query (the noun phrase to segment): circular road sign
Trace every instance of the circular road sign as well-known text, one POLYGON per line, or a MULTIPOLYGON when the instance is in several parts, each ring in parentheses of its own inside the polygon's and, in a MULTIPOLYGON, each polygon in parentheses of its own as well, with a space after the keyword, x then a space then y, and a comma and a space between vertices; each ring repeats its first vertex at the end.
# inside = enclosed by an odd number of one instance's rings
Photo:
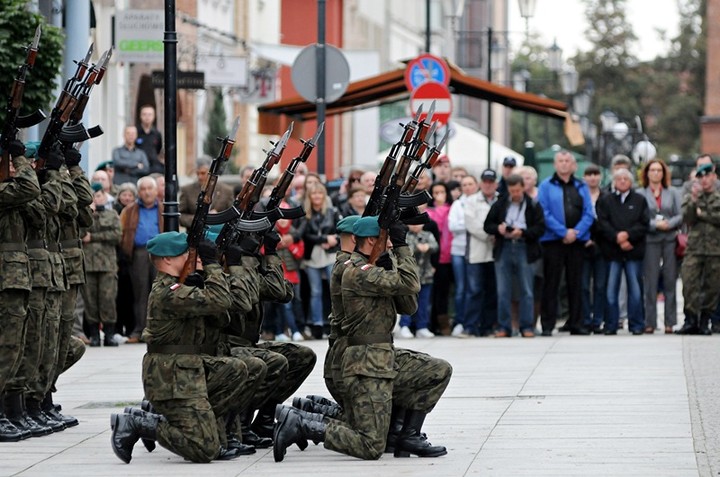
MULTIPOLYGON (((326 65, 325 80, 325 103, 331 103, 340 98, 345 92, 349 83, 350 71, 348 62, 341 50, 331 45, 325 44, 326 53, 325 60, 326 65)), ((300 95, 309 102, 315 102, 317 98, 316 75, 316 52, 318 48, 317 43, 303 48, 294 61, 291 72, 292 83, 300 95)))
POLYGON ((427 54, 423 54, 412 60, 408 64, 405 70, 405 75, 404 75, 406 86, 411 92, 426 82, 434 82, 441 83, 447 86, 450 80, 450 71, 448 65, 443 59, 433 55, 427 54))
POLYGON ((410 105, 413 116, 421 105, 423 105, 423 113, 420 119, 424 118, 429 110, 432 102, 435 101, 435 111, 432 120, 437 121, 442 125, 446 125, 453 109, 452 99, 449 89, 444 84, 432 82, 428 82, 421 85, 411 92, 410 105))

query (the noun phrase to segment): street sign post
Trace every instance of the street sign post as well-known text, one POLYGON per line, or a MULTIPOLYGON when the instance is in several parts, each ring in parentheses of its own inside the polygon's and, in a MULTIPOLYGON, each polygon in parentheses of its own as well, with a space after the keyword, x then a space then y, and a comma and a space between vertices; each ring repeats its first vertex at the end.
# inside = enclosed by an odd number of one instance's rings
MULTIPOLYGON (((432 102, 436 101, 435 112, 432 119, 442 125, 446 125, 452 112, 453 107, 452 98, 449 89, 443 83, 429 82, 422 84, 411 92, 410 106, 413 116, 422 104, 423 106, 423 111, 428 111, 432 102)), ((426 114, 422 113, 420 119, 422 120, 426 114)))

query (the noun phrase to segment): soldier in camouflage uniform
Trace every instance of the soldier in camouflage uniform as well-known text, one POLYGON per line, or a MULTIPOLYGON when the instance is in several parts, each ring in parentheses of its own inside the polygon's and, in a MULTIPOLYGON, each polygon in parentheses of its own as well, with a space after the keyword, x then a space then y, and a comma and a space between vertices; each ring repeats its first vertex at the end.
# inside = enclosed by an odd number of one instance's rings
MULTIPOLYGON (((0 384, 0 394, 4 391, 8 380, 14 376, 18 368, 22 351, 24 324, 27 313, 31 282, 29 259, 26 246, 27 232, 23 216, 25 205, 39 197, 41 191, 37 178, 24 154, 25 150, 24 145, 19 141, 13 141, 9 148, 9 153, 12 158, 11 177, 0 184, 0 318, 0 384)), ((0 441, 18 441, 23 435, 0 413, 0 441)))
POLYGON ((116 302, 118 284, 117 273, 117 256, 116 245, 120 242, 121 234, 120 221, 117 212, 111 207, 107 207, 107 195, 102 188, 102 184, 93 183, 92 188, 94 192, 93 215, 93 223, 91 227, 82 229, 81 233, 84 250, 85 282, 80 288, 84 304, 84 318, 90 331, 90 347, 100 346, 99 326, 102 322, 105 346, 118 346, 113 337, 117 318, 115 306, 107 306, 116 302))
MULTIPOLYGON (((148 351, 143 360, 143 383, 145 394, 158 414, 135 410, 128 414, 113 414, 111 418, 112 435, 111 444, 116 455, 127 464, 131 461, 133 445, 141 438, 158 441, 165 448, 193 462, 207 463, 221 455, 220 439, 216 416, 227 413, 237 400, 248 374, 245 364, 239 359, 215 357, 216 345, 204 345, 208 321, 212 316, 219 322, 212 325, 218 327, 230 321, 226 312, 232 304, 228 280, 217 262, 215 245, 210 242, 202 242, 197 249, 206 275, 202 286, 191 286, 179 283, 178 278, 187 258, 187 234, 167 231, 151 239, 147 246, 153 264, 158 271, 149 296, 148 320, 142 336, 148 345, 148 351)), ((237 452, 225 452, 223 457, 230 458, 237 456, 237 452)))
POLYGON ((395 381, 410 377, 407 371, 412 367, 417 376, 397 383, 398 387, 407 386, 395 403, 404 406, 404 424, 397 441, 396 456, 406 456, 410 452, 429 457, 443 455, 447 452, 444 447, 430 445, 420 431, 426 414, 433 408, 449 381, 451 369, 447 363, 437 359, 437 369, 424 369, 422 363, 428 361, 417 353, 410 359, 393 349, 391 333, 398 313, 413 313, 417 306, 417 295, 420 287, 416 264, 405 242, 406 228, 401 224, 394 224, 389 231, 397 262, 397 269, 388 253, 381 255, 374 266, 367 260, 380 233, 377 217, 364 217, 355 223, 353 233, 358 239, 357 252, 353 253, 342 278, 342 301, 346 316, 341 325, 349 343, 342 359, 345 413, 347 423, 286 407, 278 407, 274 439, 274 457, 277 462, 283 460, 286 448, 305 439, 324 441, 326 448, 364 459, 378 459, 384 451, 391 420, 395 381), (397 368, 405 370, 401 376, 397 368))
POLYGON ((264 386, 257 390, 251 404, 241 415, 243 443, 252 443, 258 447, 268 447, 273 433, 275 407, 293 394, 305 380, 314 367, 317 357, 310 348, 287 342, 259 342, 263 316, 262 301, 269 300, 286 303, 293 299, 293 287, 284 278, 281 260, 277 255, 276 248, 280 240, 276 231, 272 230, 265 234, 264 241, 265 258, 259 280, 259 300, 253 303, 251 311, 244 313, 232 312, 230 325, 226 329, 227 346, 231 348, 231 356, 240 357, 253 356, 262 360, 268 366, 264 386), (257 408, 258 412, 253 422, 252 418, 257 408))
POLYGON ((683 219, 690 227, 687 247, 681 270, 683 285, 685 322, 682 328, 678 330, 678 334, 711 334, 708 324, 710 316, 717 307, 720 297, 720 191, 716 190, 715 182, 717 178, 713 164, 703 164, 697 168, 696 176, 697 182, 683 199, 682 207, 683 219))
POLYGON ((46 328, 45 315, 45 303, 48 288, 53 285, 53 271, 46 239, 46 227, 48 215, 56 215, 62 201, 62 193, 58 170, 62 161, 49 161, 47 165, 49 169, 38 171, 37 175, 41 188, 41 196, 28 203, 23 212, 26 224, 28 236, 27 244, 31 270, 32 288, 29 298, 28 312, 26 316, 24 343, 20 364, 15 375, 6 385, 3 406, 8 419, 21 431, 28 431, 35 437, 64 430, 65 426, 60 422, 48 419, 41 415, 37 421, 28 415, 25 408, 25 392, 38 378, 37 374, 44 343, 44 332, 46 328))

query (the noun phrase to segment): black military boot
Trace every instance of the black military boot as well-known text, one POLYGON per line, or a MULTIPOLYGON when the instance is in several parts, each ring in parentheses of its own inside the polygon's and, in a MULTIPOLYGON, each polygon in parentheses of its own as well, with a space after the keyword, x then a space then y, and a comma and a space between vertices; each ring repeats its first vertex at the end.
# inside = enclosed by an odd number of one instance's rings
POLYGON ((386 441, 385 453, 394 453, 397 439, 403 428, 405 413, 405 409, 397 406, 393 406, 391 415, 390 424, 386 441))
POLYGON ((330 418, 341 419, 342 413, 342 409, 338 404, 330 405, 323 405, 305 398, 295 397, 292 403, 293 407, 309 412, 322 414, 330 418))
POLYGON ((339 406, 339 404, 333 401, 332 400, 319 395, 306 395, 306 399, 310 400, 323 405, 334 406, 339 406))
POLYGON ((425 435, 421 433, 422 426, 426 417, 426 413, 418 411, 406 410, 405 414, 403 427, 395 443, 394 457, 408 457, 412 454, 422 457, 436 457, 446 455, 448 450, 443 446, 434 446, 429 443, 425 435))
POLYGON ((240 415, 241 429, 241 435, 242 443, 252 446, 256 448, 263 449, 271 447, 273 442, 271 438, 258 436, 251 428, 251 425, 254 414, 254 409, 249 409, 247 410, 241 411, 240 415))
POLYGON ((23 437, 22 433, 6 418, 3 409, 2 405, 2 401, 0 398, 0 442, 16 442, 20 441, 23 437))
POLYGON ((274 426, 274 415, 277 402, 268 402, 260 408, 250 428, 254 433, 260 437, 272 439, 274 426))
POLYGON ((698 316, 688 310, 684 310, 685 320, 683 326, 679 329, 675 331, 676 334, 687 335, 694 335, 698 333, 698 316))
POLYGON ((702 313, 698 321, 698 330, 697 335, 710 335, 713 333, 709 327, 710 323, 710 316, 706 313, 702 313))
POLYGON ((39 401, 25 397, 25 409, 29 417, 42 426, 50 427, 54 433, 63 431, 66 428, 63 422, 54 420, 43 412, 39 401))
POLYGON ((88 336, 89 342, 89 347, 100 347, 101 345, 100 337, 99 332, 99 324, 95 323, 96 324, 88 324, 89 338, 88 336))
POLYGON ((115 324, 103 324, 104 339, 103 340, 103 346, 108 347, 118 347, 118 343, 114 340, 115 328, 115 324))
POLYGON ((76 426, 80 423, 75 417, 67 415, 61 414, 62 406, 53 404, 52 396, 52 392, 48 392, 43 400, 41 404, 42 410, 44 413, 54 420, 63 422, 66 428, 76 426))
MULTIPOLYGON (((142 408, 138 409, 133 407, 124 407, 124 414, 131 414, 137 416, 141 416, 145 415, 148 411, 142 408)), ((156 449, 156 444, 154 440, 147 439, 142 437, 141 441, 148 452, 152 452, 156 449)), ((149 401, 143 401, 143 403, 148 402, 149 404, 149 401)))
POLYGON ((112 428, 111 445, 114 452, 123 462, 128 463, 131 461, 134 444, 140 439, 156 440, 156 433, 158 424, 164 419, 161 415, 148 413, 144 413, 141 417, 133 414, 111 414, 111 430, 112 428))
POLYGON ((318 442, 324 442, 326 429, 325 420, 318 420, 314 415, 312 419, 304 416, 294 409, 284 406, 277 410, 279 419, 275 425, 273 439, 273 453, 275 462, 281 462, 284 458, 287 448, 298 441, 309 439, 318 442))
POLYGON ((41 426, 29 417, 25 412, 23 404, 23 397, 21 393, 5 393, 3 401, 7 419, 19 430, 24 433, 30 432, 31 437, 40 437, 53 433, 50 427, 41 426))

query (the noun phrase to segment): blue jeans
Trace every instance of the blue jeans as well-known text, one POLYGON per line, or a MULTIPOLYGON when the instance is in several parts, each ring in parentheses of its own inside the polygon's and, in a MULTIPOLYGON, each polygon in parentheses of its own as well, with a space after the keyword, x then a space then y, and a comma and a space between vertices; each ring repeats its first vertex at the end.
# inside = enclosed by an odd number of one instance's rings
POLYGON ((607 314, 607 287, 608 263, 600 254, 584 258, 582 277, 582 305, 583 321, 584 325, 596 329, 602 326, 607 314))
POLYGON ((333 265, 331 264, 323 268, 314 268, 308 267, 305 269, 309 282, 311 295, 310 298, 310 315, 312 324, 320 326, 324 325, 323 306, 323 285, 322 281, 323 271, 328 279, 331 275, 333 265))
MULTIPOLYGON (((291 333, 294 333, 299 331, 297 324, 296 315, 302 316, 302 305, 300 297, 301 290, 299 284, 293 284, 293 299, 289 302, 282 305, 284 310, 283 317, 284 315, 284 324, 289 328, 291 333)), ((304 319, 299 321, 304 322, 304 319)))
POLYGON ((465 303, 466 299, 465 286, 467 270, 466 272, 467 263, 464 256, 456 255, 451 255, 451 261, 455 284, 455 294, 454 298, 455 304, 455 324, 461 324, 465 325, 465 303))
POLYGON ((628 327, 631 332, 643 331, 645 322, 643 308, 642 283, 642 272, 643 260, 629 260, 627 261, 610 261, 609 265, 607 289, 608 313, 606 321, 606 329, 612 331, 617 330, 619 318, 619 294, 621 275, 623 272, 626 278, 628 294, 627 300, 628 304, 628 327))
POLYGON ((523 242, 514 242, 505 239, 499 259, 495 264, 495 268, 497 288, 497 315, 499 328, 505 330, 508 334, 512 334, 511 312, 512 290, 513 280, 517 280, 519 287, 519 323, 520 331, 534 331, 533 291, 534 279, 534 269, 527 259, 527 245, 523 242))
POLYGON ((466 308, 464 328, 468 334, 479 335, 491 332, 497 321, 497 300, 496 283, 494 262, 484 262, 486 263, 467 264, 466 308))
POLYGON ((414 321, 416 331, 417 330, 429 327, 431 302, 430 298, 432 297, 433 283, 421 285, 421 288, 418 297, 418 307, 416 312, 412 315, 401 315, 400 324, 401 327, 405 326, 410 327, 414 321))

